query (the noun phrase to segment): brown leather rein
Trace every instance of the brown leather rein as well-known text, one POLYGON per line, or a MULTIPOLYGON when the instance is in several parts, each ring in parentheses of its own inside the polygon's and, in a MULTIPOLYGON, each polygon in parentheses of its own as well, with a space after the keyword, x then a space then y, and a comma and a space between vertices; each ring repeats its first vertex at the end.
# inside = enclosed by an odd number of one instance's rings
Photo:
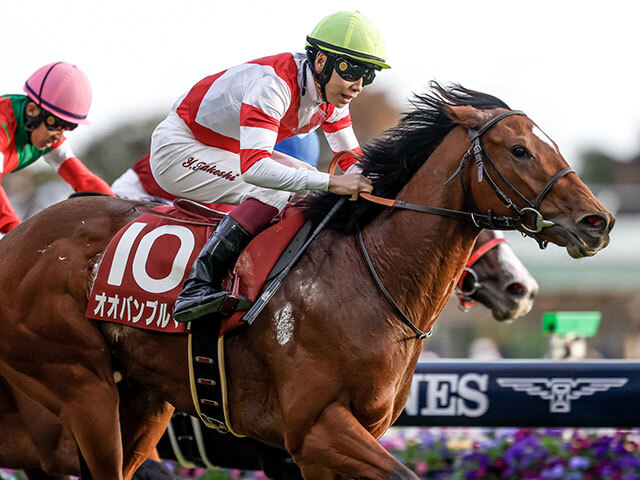
MULTIPOLYGON (((513 216, 505 216, 495 215, 490 211, 486 214, 461 211, 412 203, 401 200, 384 198, 367 193, 360 193, 360 197, 368 201, 388 207, 405 209, 430 214, 471 221, 476 227, 495 230, 519 230, 523 233, 532 235, 540 232, 545 228, 555 226, 555 222, 545 219, 539 211, 539 206, 546 195, 560 178, 575 171, 569 167, 562 169, 551 178, 542 188, 533 203, 518 191, 516 187, 501 174, 482 146, 481 137, 486 131, 501 120, 509 116, 516 115, 527 116, 524 112, 517 110, 510 110, 494 117, 477 130, 468 128, 471 146, 462 157, 459 167, 446 181, 445 186, 462 171, 472 155, 478 168, 478 182, 485 178, 500 200, 513 212, 513 216), (502 182, 520 199, 527 205, 520 209, 497 185, 487 170, 485 164, 489 165, 502 182)), ((335 168, 335 162, 345 154, 350 152, 339 152, 331 163, 330 174, 335 168)))
MULTIPOLYGON (((478 169, 478 183, 485 177, 498 198, 515 214, 511 216, 496 216, 490 211, 486 214, 481 214, 411 203, 400 200, 381 197, 362 192, 358 195, 365 200, 391 208, 398 208, 471 221, 476 227, 497 230, 519 230, 536 238, 541 248, 546 248, 546 242, 535 237, 542 229, 556 225, 554 221, 546 220, 538 210, 543 199, 559 179, 570 173, 575 173, 572 168, 565 168, 554 175, 542 188, 533 203, 523 196, 498 170, 482 146, 480 139, 486 131, 502 119, 512 115, 527 116, 524 112, 517 110, 510 110, 494 117, 477 130, 468 128, 471 145, 462 158, 458 168, 446 181, 445 185, 462 172, 468 159, 473 155, 478 169), (496 184, 486 169, 485 162, 489 165, 507 187, 529 206, 520 209, 496 184), (530 225, 527 220, 533 220, 530 225)), ((376 270, 365 246, 362 231, 358 229, 357 236, 360 249, 369 270, 378 288, 392 306, 403 322, 415 333, 418 340, 432 335, 433 327, 427 332, 420 330, 408 317, 393 299, 376 270)), ((346 154, 354 154, 348 150, 335 155, 329 166, 329 173, 333 174, 339 159, 346 154)))

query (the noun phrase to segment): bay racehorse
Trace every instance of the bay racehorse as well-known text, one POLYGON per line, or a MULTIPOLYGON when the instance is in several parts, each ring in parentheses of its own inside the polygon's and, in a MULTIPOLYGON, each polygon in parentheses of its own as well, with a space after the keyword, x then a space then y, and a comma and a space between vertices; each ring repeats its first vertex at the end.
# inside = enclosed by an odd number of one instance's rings
MULTIPOLYGON (((407 400, 413 371, 425 336, 454 289, 481 228, 516 228, 534 237, 543 247, 548 241, 565 247, 573 258, 593 255, 607 245, 614 219, 570 169, 555 144, 523 112, 512 110, 497 98, 456 86, 445 88, 435 84, 431 93, 415 97, 415 108, 401 119, 399 124, 365 150, 364 173, 372 178, 375 197, 345 204, 288 275, 280 289, 252 326, 225 338, 225 360, 229 377, 230 423, 235 431, 271 445, 283 447, 293 456, 305 479, 350 477, 375 479, 418 478, 376 442, 397 417, 407 400)), ((92 322, 84 317, 91 278, 110 237, 139 214, 134 202, 100 197, 66 200, 43 211, 16 227, 0 243, 0 288, 7 300, 0 305, 0 374, 15 387, 53 413, 74 437, 93 479, 130 478, 159 439, 174 408, 194 414, 187 372, 187 339, 182 336, 157 334, 122 325, 92 322), (124 373, 119 389, 113 378, 114 365, 124 373)), ((306 213, 315 220, 323 218, 338 198, 322 193, 309 202, 306 213)))
MULTIPOLYGON (((0 436, 11 441, 5 441, 0 451, 0 466, 27 470, 27 479, 60 478, 52 475, 79 475, 80 469, 77 457, 77 448, 71 437, 62 427, 54 415, 10 386, 0 376, 0 436), (36 472, 42 466, 44 471, 36 472)), ((491 310, 497 320, 514 319, 529 312, 538 289, 538 284, 511 249, 501 232, 483 230, 478 236, 456 291, 460 304, 466 310, 477 303, 491 310)), ((199 462, 200 467, 210 463, 221 467, 245 470, 264 470, 267 476, 276 480, 290 480, 300 478, 299 471, 286 451, 267 446, 251 439, 221 434, 214 430, 203 427, 201 434, 206 448, 207 462, 199 462)), ((169 460, 178 460, 166 433, 158 445, 159 457, 169 460)), ((138 477, 151 466, 148 462, 138 470, 138 477)), ((147 474, 147 478, 158 478, 157 469, 153 477, 147 474)))

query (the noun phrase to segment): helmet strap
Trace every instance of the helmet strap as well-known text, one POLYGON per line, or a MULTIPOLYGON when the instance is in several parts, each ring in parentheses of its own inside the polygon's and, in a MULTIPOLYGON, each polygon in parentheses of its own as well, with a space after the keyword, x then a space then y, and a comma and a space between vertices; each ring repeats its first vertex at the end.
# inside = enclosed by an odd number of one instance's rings
POLYGON ((27 106, 31 103, 36 104, 32 100, 28 100, 25 104, 24 111, 24 116, 25 120, 24 124, 24 128, 27 132, 31 132, 37 128, 43 121, 42 112, 42 107, 40 107, 40 112, 37 116, 32 116, 27 113, 27 106))
POLYGON ((307 47, 307 55, 314 80, 319 84, 322 100, 326 103, 328 103, 326 96, 325 86, 329 81, 333 73, 335 64, 335 60, 332 55, 322 51, 326 58, 325 64, 322 70, 318 72, 315 67, 315 62, 317 55, 320 50, 316 47, 307 47))

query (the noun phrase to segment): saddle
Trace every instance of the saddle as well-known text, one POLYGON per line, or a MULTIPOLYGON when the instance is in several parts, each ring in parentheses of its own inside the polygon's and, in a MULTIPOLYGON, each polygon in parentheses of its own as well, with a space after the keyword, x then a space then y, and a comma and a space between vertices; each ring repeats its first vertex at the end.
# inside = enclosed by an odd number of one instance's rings
MULTIPOLYGON (((209 427, 224 432, 231 431, 226 400, 226 380, 224 364, 224 336, 244 325, 242 318, 245 312, 234 312, 229 318, 217 315, 187 324, 176 322, 172 317, 173 305, 194 262, 207 239, 224 214, 182 198, 171 206, 159 206, 141 205, 137 207, 143 214, 126 225, 113 237, 99 262, 88 301, 86 313, 87 318, 116 323, 168 333, 188 335, 190 382, 195 407, 202 421, 209 427)), ((255 237, 241 254, 231 275, 225 282, 224 288, 253 300, 258 297, 264 284, 280 272, 305 242, 311 227, 300 210, 293 207, 286 207, 277 221, 255 237)))
MULTIPOLYGON (((194 260, 224 214, 183 199, 170 206, 154 206, 144 204, 137 207, 143 214, 126 225, 113 237, 101 258, 94 268, 94 278, 86 310, 88 318, 170 333, 188 333, 187 325, 182 325, 172 319, 173 305, 194 260)), ((293 256, 308 234, 309 226, 301 229, 305 221, 304 213, 293 207, 286 207, 276 221, 253 239, 240 256, 231 277, 226 280, 225 288, 238 293, 252 300, 256 299, 266 281, 293 256)), ((241 325, 242 311, 225 320, 220 333, 222 335, 241 325)))

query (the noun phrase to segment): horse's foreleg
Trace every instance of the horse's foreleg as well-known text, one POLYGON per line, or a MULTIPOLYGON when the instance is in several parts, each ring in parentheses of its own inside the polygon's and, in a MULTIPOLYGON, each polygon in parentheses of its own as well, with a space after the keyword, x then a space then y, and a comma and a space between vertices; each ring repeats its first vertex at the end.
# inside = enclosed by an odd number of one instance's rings
POLYGON ((92 480, 122 480, 122 444, 119 420, 118 404, 119 400, 118 392, 114 383, 107 383, 97 380, 84 379, 83 388, 77 392, 77 398, 64 405, 60 415, 62 421, 74 435, 79 449, 91 473, 92 480))
POLYGON ((333 403, 324 409, 320 416, 304 435, 299 446, 290 445, 286 435, 285 440, 287 449, 291 452, 302 471, 305 480, 321 480, 344 477, 378 480, 401 480, 418 478, 413 472, 399 462, 377 442, 374 438, 356 419, 347 408, 337 403, 333 403))
POLYGON ((18 409, 26 427, 37 449, 40 462, 43 470, 50 473, 70 475, 79 475, 79 469, 76 444, 69 433, 65 430, 58 419, 41 405, 36 403, 16 389, 12 387, 11 392, 15 400, 18 409))
POLYGON ((5 363, 0 363, 3 368, 3 373, 21 391, 56 414, 63 426, 71 433, 82 453, 91 472, 92 480, 122 480, 122 445, 120 431, 118 409, 118 392, 112 378, 108 364, 97 366, 98 362, 93 358, 91 363, 84 358, 67 364, 52 366, 53 374, 43 374, 42 369, 38 370, 38 365, 31 365, 23 372, 11 368, 5 363), (92 372, 86 365, 91 365, 95 368, 92 372), (40 381, 35 380, 40 377, 40 381))
POLYGON ((40 463, 37 450, 32 438, 30 435, 16 404, 10 389, 8 385, 0 377, 0 440, 0 464, 2 467, 19 469, 32 468, 38 467, 40 463))
POLYGON ((140 385, 129 382, 120 386, 121 405, 120 420, 122 430, 124 459, 124 480, 131 479, 135 472, 145 461, 148 457, 154 454, 154 450, 169 422, 174 410, 172 406, 140 385))

